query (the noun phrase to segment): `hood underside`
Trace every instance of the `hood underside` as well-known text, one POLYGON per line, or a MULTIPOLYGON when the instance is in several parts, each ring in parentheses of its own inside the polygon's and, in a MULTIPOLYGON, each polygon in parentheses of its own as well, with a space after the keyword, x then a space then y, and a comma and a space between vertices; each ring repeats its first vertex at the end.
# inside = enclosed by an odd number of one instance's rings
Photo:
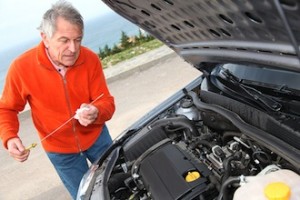
POLYGON ((151 0, 144 1, 138 0, 102 0, 116 12, 163 42, 188 62, 197 67, 204 62, 224 62, 247 63, 254 63, 268 65, 300 72, 299 52, 300 32, 300 0, 261 0, 257 1, 237 0, 151 0))

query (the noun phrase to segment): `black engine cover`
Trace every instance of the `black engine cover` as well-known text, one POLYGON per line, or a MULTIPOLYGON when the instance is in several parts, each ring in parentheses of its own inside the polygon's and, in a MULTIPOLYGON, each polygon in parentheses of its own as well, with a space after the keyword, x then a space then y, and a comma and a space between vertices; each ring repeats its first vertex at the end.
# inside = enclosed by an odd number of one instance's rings
POLYGON ((198 162, 188 153, 178 146, 168 143, 158 149, 147 157, 141 162, 140 169, 140 175, 142 179, 147 190, 150 192, 153 199, 173 200, 178 199, 192 199, 198 196, 204 192, 207 186, 208 182, 207 178, 211 173, 206 166, 202 163, 198 162), (191 182, 187 182, 185 178, 190 171, 196 171, 200 173, 200 178, 197 179, 191 182))

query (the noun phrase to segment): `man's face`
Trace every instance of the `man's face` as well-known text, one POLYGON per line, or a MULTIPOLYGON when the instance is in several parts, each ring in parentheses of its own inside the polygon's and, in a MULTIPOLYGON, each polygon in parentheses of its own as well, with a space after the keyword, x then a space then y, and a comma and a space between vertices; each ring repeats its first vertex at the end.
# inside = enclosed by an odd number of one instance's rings
POLYGON ((48 50, 48 52, 52 60, 56 65, 68 67, 73 65, 76 61, 79 56, 80 52, 80 47, 83 35, 82 30, 76 25, 72 24, 64 19, 60 17, 59 16, 56 23, 57 29, 56 31, 51 38, 47 37, 44 33, 41 33, 42 38, 44 43, 48 50))

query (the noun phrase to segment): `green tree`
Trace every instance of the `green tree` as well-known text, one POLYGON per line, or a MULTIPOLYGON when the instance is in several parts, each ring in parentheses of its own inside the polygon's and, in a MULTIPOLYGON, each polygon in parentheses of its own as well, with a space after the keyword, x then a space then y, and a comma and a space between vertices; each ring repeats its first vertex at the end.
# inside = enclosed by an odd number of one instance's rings
POLYGON ((105 55, 107 56, 111 55, 111 50, 107 44, 106 44, 103 49, 105 55))
POLYGON ((103 59, 108 56, 112 55, 112 51, 107 44, 106 44, 103 49, 99 48, 99 56, 103 59))
POLYGON ((133 48, 142 44, 150 41, 156 38, 153 37, 153 36, 140 29, 139 30, 139 34, 135 36, 134 36, 132 41, 130 41, 130 39, 123 30, 121 33, 120 44, 118 45, 115 44, 112 49, 107 45, 105 45, 103 49, 99 48, 99 54, 98 52, 99 57, 103 60, 104 58, 112 55, 117 54, 123 51, 128 49, 133 48))
POLYGON ((100 47, 99 50, 98 56, 102 59, 106 57, 106 56, 104 52, 100 47))
POLYGON ((146 36, 145 32, 140 29, 139 28, 139 32, 137 38, 136 36, 136 41, 139 45, 140 44, 146 41, 146 36))
POLYGON ((121 43, 121 47, 125 49, 131 46, 131 43, 129 42, 129 38, 123 30, 121 33, 121 37, 120 41, 121 43))
POLYGON ((114 45, 111 51, 111 54, 115 54, 120 52, 123 50, 116 45, 114 45))

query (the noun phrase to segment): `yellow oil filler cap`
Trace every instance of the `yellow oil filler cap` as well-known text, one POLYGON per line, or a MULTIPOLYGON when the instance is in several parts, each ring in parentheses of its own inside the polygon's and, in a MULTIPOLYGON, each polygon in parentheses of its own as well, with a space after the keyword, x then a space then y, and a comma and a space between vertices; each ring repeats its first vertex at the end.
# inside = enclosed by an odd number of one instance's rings
POLYGON ((266 196, 268 200, 289 200, 289 198, 291 194, 291 190, 289 186, 284 183, 280 182, 275 182, 267 185, 264 190, 265 196, 266 196))
POLYGON ((199 177, 200 179, 200 173, 196 171, 192 171, 188 172, 185 178, 186 182, 191 182, 197 180, 199 177))

